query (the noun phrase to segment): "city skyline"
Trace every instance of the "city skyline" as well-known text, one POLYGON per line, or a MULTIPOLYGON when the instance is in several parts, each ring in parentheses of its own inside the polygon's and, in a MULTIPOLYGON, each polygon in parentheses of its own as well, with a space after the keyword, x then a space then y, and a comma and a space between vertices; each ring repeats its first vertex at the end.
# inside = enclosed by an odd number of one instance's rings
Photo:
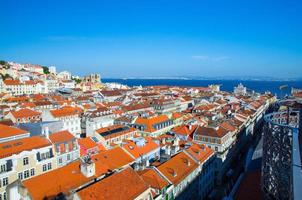
POLYGON ((177 1, 170 2, 166 1, 148 2, 135 1, 125 2, 114 1, 106 2, 72 3, 68 1, 60 2, 16 1, 0 2, 5 9, 0 13, 1 23, 6 29, 0 33, 0 59, 25 63, 34 63, 49 66, 55 65, 59 70, 69 70, 74 74, 83 75, 95 72, 99 73, 104 77, 151 77, 196 76, 204 77, 227 76, 267 76, 279 78, 298 78, 302 71, 302 26, 300 9, 302 5, 299 1, 286 2, 282 1, 225 2, 213 1, 202 2, 194 1, 187 2, 177 1))

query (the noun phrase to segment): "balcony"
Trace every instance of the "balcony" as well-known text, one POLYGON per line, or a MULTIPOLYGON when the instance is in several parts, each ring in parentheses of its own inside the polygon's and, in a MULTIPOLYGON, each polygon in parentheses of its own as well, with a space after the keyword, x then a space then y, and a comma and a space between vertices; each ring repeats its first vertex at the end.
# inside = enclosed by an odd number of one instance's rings
POLYGON ((302 178, 301 155, 301 128, 300 115, 301 117, 302 109, 298 111, 288 109, 287 111, 271 113, 265 116, 264 118, 266 122, 264 129, 263 159, 262 164, 262 188, 269 199, 302 199, 302 178))

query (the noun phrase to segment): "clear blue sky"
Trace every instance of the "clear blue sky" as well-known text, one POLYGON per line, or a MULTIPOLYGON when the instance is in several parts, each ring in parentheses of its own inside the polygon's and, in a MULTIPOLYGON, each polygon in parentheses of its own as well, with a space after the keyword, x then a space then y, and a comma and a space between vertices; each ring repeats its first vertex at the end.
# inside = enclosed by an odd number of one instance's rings
POLYGON ((104 77, 163 76, 181 76, 185 75, 208 76, 249 76, 302 77, 302 0, 198 0, 194 1, 186 0, 139 0, 135 1, 127 0, 88 1, 39 0, 35 1, 27 0, 0 0, 0 59, 14 61, 23 63, 30 62, 49 66, 54 65, 60 70, 65 69, 77 74, 82 75, 92 72, 98 72, 104 77))

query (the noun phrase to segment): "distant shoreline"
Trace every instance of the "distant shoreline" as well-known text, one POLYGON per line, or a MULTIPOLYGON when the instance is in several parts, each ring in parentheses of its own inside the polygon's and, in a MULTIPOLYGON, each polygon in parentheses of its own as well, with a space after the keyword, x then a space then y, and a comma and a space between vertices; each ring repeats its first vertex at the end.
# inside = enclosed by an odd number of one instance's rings
POLYGON ((286 80, 280 81, 274 80, 276 81, 262 80, 217 80, 219 79, 213 80, 189 79, 145 79, 141 78, 139 79, 129 78, 125 79, 119 78, 102 78, 102 82, 107 83, 119 83, 124 85, 133 86, 144 86, 163 85, 172 86, 195 87, 205 87, 212 84, 221 85, 221 90, 231 92, 233 91, 234 87, 241 83, 250 90, 261 93, 268 91, 275 95, 275 93, 278 97, 282 97, 285 95, 289 95, 291 92, 291 88, 302 88, 302 81, 294 81, 286 80), (285 85, 287 86, 282 90, 280 90, 280 86, 284 86, 285 85))
POLYGON ((115 77, 117 78, 111 77, 105 77, 101 79, 104 79, 109 80, 113 79, 132 80, 181 80, 185 81, 188 80, 212 81, 262 81, 273 82, 271 81, 278 82, 287 82, 298 81, 302 81, 302 78, 219 78, 196 78, 178 77, 115 77))

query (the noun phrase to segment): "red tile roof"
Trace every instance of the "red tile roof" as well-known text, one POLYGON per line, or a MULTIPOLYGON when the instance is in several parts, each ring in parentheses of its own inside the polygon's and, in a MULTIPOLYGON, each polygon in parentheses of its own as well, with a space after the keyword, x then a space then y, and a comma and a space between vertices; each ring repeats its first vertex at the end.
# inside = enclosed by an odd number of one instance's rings
POLYGON ((224 123, 223 121, 220 125, 221 127, 227 130, 233 132, 234 130, 235 132, 237 128, 235 127, 231 124, 226 121, 224 123))
POLYGON ((76 108, 68 106, 69 107, 65 106, 67 107, 64 107, 60 109, 54 110, 50 110, 51 113, 55 118, 62 117, 75 115, 79 115, 81 112, 82 111, 78 108, 76 108))
POLYGON ((119 136, 123 135, 133 132, 137 131, 136 130, 136 129, 132 127, 129 127, 121 125, 112 125, 112 126, 100 128, 95 131, 106 139, 114 138, 119 136), (106 132, 111 132, 109 131, 114 131, 115 132, 107 135, 102 135, 106 132), (126 129, 121 129, 121 128, 125 128, 126 129), (121 130, 119 131, 117 131, 117 130, 121 130), (113 130, 116 130, 116 131, 115 131, 113 130))
POLYGON ((75 138, 69 131, 65 130, 63 131, 62 131, 50 134, 49 139, 50 139, 52 143, 60 143, 70 141, 75 139, 75 138))
POLYGON ((34 137, 30 137, 16 140, 2 143, 0 143, 0 158, 4 158, 12 155, 20 153, 24 151, 29 151, 31 150, 45 147, 50 146, 52 145, 50 141, 47 139, 43 137, 37 136, 32 136, 34 137))
POLYGON ((201 162, 202 163, 209 158, 214 155, 214 150, 211 149, 211 148, 204 146, 206 145, 193 144, 192 146, 185 150, 189 153, 189 154, 197 160, 201 162))
POLYGON ((30 117, 37 116, 41 115, 41 113, 30 109, 24 108, 26 109, 21 109, 17 111, 13 111, 11 112, 14 117, 17 118, 25 118, 30 117))
POLYGON ((19 85, 22 83, 18 80, 11 80, 7 79, 3 81, 5 85, 19 85))
POLYGON ((23 184, 28 190, 32 198, 35 199, 53 198, 53 197, 61 192, 67 194, 71 189, 75 189, 93 179, 107 173, 112 170, 120 168, 134 161, 125 151, 118 147, 98 154, 92 157, 92 161, 95 162, 95 176, 87 178, 81 173, 80 168, 80 161, 76 161, 69 164, 65 166, 40 175, 24 181, 23 184), (48 183, 46 184, 40 184, 42 183, 48 183))
POLYGON ((188 125, 184 124, 173 128, 171 131, 177 134, 185 136, 192 136, 192 135, 197 127, 197 125, 188 125))
POLYGON ((161 123, 169 120, 169 118, 165 115, 158 115, 160 116, 156 116, 149 118, 143 118, 139 117, 135 120, 135 124, 137 124, 142 125, 146 127, 144 131, 149 132, 153 132, 157 130, 154 127, 155 124, 161 123))
POLYGON ((169 179, 174 185, 177 185, 182 181, 198 167, 198 165, 196 162, 183 152, 181 152, 173 157, 169 160, 157 167, 160 172, 165 175, 165 177, 169 179))
POLYGON ((146 183, 147 183, 153 188, 161 190, 165 187, 169 185, 169 182, 167 180, 160 176, 158 172, 157 172, 153 169, 147 169, 140 172, 138 172, 146 183))
POLYGON ((91 149, 97 147, 98 145, 97 143, 93 141, 90 137, 85 137, 87 138, 82 138, 78 139, 78 142, 81 148, 87 149, 91 149))
POLYGON ((112 175, 90 186, 85 188, 77 193, 81 199, 90 200, 109 200, 107 199, 116 200, 131 200, 136 198, 143 193, 149 189, 149 185, 143 181, 143 180, 133 169, 129 167, 118 173, 112 175))
POLYGON ((3 138, 10 137, 23 134, 28 133, 27 131, 17 128, 1 124, 0 125, 0 138, 3 138))
POLYGON ((219 127, 218 130, 214 129, 215 128, 205 127, 199 126, 196 130, 194 134, 196 134, 205 136, 216 137, 221 138, 225 136, 229 131, 226 130, 226 129, 219 127))
POLYGON ((121 146, 133 156, 137 159, 138 158, 143 155, 145 155, 151 152, 160 147, 158 144, 153 141, 151 137, 145 137, 145 145, 143 146, 138 146, 134 141, 130 140, 131 141, 126 141, 126 144, 124 144, 121 146))

